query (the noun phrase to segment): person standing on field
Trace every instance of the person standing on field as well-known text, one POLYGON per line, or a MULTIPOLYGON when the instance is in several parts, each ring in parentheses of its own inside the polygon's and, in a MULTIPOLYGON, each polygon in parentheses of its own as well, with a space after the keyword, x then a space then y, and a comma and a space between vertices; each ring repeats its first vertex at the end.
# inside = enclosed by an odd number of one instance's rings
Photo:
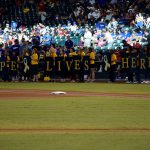
POLYGON ((34 48, 31 56, 31 67, 33 78, 33 82, 38 82, 38 66, 39 60, 37 50, 38 49, 34 48))
POLYGON ((93 82, 95 79, 95 56, 94 49, 93 48, 89 48, 90 64, 90 73, 89 80, 91 80, 93 82))
POLYGON ((110 66, 110 75, 109 73, 110 80, 111 82, 115 82, 116 76, 116 67, 117 57, 113 50, 110 51, 111 56, 110 61, 111 59, 110 66))

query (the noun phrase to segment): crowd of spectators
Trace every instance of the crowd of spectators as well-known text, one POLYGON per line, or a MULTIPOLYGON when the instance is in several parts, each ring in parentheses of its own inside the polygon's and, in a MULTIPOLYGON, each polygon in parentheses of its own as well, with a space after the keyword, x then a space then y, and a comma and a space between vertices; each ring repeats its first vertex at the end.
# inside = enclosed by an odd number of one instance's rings
POLYGON ((120 1, 114 0, 110 1, 82 0, 72 3, 68 3, 65 1, 47 1, 41 0, 37 1, 31 0, 2 0, 5 2, 1 3, 0 12, 0 17, 2 21, 0 25, 0 42, 4 44, 13 43, 13 39, 18 39, 20 43, 23 37, 27 41, 32 42, 33 36, 39 36, 39 40, 40 44, 45 44, 44 38, 48 36, 51 42, 58 44, 63 46, 65 41, 69 35, 73 41, 75 46, 88 47, 92 46, 96 49, 100 50, 101 49, 114 49, 118 47, 122 47, 122 40, 125 40, 132 46, 137 44, 142 46, 148 44, 150 21, 149 10, 150 2, 147 0, 137 0, 125 1, 127 0, 120 1), (7 6, 4 10, 3 4, 7 6))

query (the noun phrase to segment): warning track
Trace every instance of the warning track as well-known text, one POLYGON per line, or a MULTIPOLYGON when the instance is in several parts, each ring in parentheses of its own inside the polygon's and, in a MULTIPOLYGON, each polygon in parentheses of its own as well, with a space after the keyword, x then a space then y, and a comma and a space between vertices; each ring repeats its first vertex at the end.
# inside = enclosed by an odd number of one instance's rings
MULTIPOLYGON (((150 100, 150 94, 136 94, 120 93, 107 93, 93 92, 89 92, 73 91, 64 91, 68 93, 67 94, 63 95, 64 94, 58 95, 49 94, 54 91, 44 90, 29 90, 17 89, 13 90, 9 89, 1 89, 0 92, 0 100, 5 100, 3 99, 9 100, 13 100, 18 98, 42 98, 59 97, 118 97, 122 98, 124 97, 133 98, 137 98, 139 101, 142 97, 142 99, 150 100)), ((27 100, 29 99, 25 99, 27 100)))

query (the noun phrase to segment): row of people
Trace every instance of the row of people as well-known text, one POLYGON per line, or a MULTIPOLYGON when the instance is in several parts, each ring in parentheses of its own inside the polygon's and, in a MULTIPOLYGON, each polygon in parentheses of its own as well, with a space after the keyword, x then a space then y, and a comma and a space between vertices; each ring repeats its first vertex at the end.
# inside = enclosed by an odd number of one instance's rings
MULTIPOLYGON (((56 50, 52 44, 50 47, 46 47, 46 49, 44 50, 38 51, 37 48, 33 47, 31 52, 26 49, 24 52, 23 57, 20 57, 16 52, 12 52, 8 47, 5 51, 4 50, 1 54, 0 60, 6 62, 4 71, 3 72, 3 79, 6 80, 10 80, 9 75, 11 75, 13 81, 16 77, 17 79, 18 73, 24 74, 23 75, 25 80, 26 79, 31 79, 34 81, 38 81, 38 75, 40 68, 45 71, 45 66, 45 60, 50 60, 49 58, 51 57, 54 61, 56 57, 64 57, 64 58, 68 57, 72 58, 75 56, 80 56, 82 59, 84 55, 85 56, 89 56, 90 60, 90 68, 89 79, 94 80, 95 77, 94 72, 95 55, 94 50, 93 48, 89 48, 87 52, 85 52, 81 49, 76 52, 73 47, 70 50, 66 51, 60 50, 56 52, 56 50), (13 70, 12 69, 12 64, 9 64, 14 61, 16 62, 15 64, 17 69, 13 70), (20 64, 21 66, 21 67, 19 66, 20 64), (20 70, 21 68, 22 70, 22 71, 20 70)), ((84 81, 84 76, 83 69, 79 71, 83 73, 81 74, 80 75, 80 81, 84 81)), ((70 78, 74 81, 76 78, 75 74, 73 72, 70 74, 70 78)), ((47 75, 46 72, 44 74, 44 76, 47 75)))
MULTIPOLYGON (((14 80, 16 79, 18 75, 23 77, 26 80, 32 79, 34 81, 38 81, 38 73, 42 71, 43 72, 44 71, 43 75, 48 77, 49 76, 53 78, 57 78, 59 76, 62 79, 70 78, 74 82, 78 77, 79 81, 83 82, 84 80, 84 70, 82 65, 80 61, 80 69, 76 72, 73 67, 70 71, 65 71, 68 67, 66 61, 71 60, 75 60, 73 59, 79 56, 82 60, 84 56, 88 56, 90 59, 89 69, 88 76, 89 74, 88 79, 91 79, 91 81, 94 81, 95 77, 95 72, 96 70, 101 72, 99 66, 95 65, 95 60, 97 60, 97 62, 102 62, 101 65, 107 61, 107 66, 109 70, 109 78, 111 82, 115 82, 116 78, 116 73, 119 75, 117 76, 122 78, 120 79, 126 79, 124 78, 128 77, 128 81, 129 83, 133 83, 135 81, 133 77, 135 72, 136 80, 139 84, 141 81, 141 72, 144 79, 148 80, 150 76, 149 68, 144 68, 146 69, 144 71, 140 71, 139 64, 141 67, 140 63, 143 63, 143 58, 150 56, 150 53, 148 49, 144 49, 144 51, 139 51, 139 49, 133 49, 129 45, 125 45, 128 46, 122 51, 111 51, 101 55, 101 57, 99 54, 95 54, 93 49, 91 47, 88 52, 84 51, 80 48, 77 52, 73 50, 75 49, 70 49, 70 52, 60 51, 60 53, 56 53, 56 51, 53 46, 52 46, 44 51, 44 50, 38 52, 37 48, 33 48, 32 52, 30 52, 26 50, 24 54, 23 58, 20 58, 13 53, 11 53, 8 48, 1 56, 0 71, 0 73, 4 81, 9 80, 14 80), (118 65, 117 62, 120 63, 121 59, 119 58, 128 58, 129 60, 130 61, 136 60, 137 61, 132 63, 138 67, 136 67, 136 71, 131 67, 133 64, 131 65, 129 61, 128 63, 129 67, 123 69, 123 68, 118 69, 118 65), (58 63, 60 66, 59 60, 56 58, 60 58, 61 56, 62 65, 64 66, 58 67, 58 63), (62 69, 60 74, 58 75, 56 71, 59 67, 62 69), (54 68, 52 67, 57 67, 53 70, 49 69, 51 70, 46 71, 46 68, 54 68), (5 67, 3 63, 4 60, 6 62, 5 67), (47 65, 47 61, 51 63, 47 65), (95 58, 98 57, 102 59, 95 58), (53 66, 48 66, 51 64, 53 66), (142 56, 142 60, 141 62, 141 58, 142 56), (132 59, 134 56, 133 60, 132 59), (3 72, 2 70, 3 67, 3 72), (13 69, 16 68, 18 69, 13 69)), ((146 64, 143 64, 142 65, 143 68, 143 65, 146 67, 146 64)), ((145 63, 148 60, 144 60, 145 63)), ((79 64, 76 64, 77 67, 79 64)), ((126 61, 125 64, 127 63, 126 61)))

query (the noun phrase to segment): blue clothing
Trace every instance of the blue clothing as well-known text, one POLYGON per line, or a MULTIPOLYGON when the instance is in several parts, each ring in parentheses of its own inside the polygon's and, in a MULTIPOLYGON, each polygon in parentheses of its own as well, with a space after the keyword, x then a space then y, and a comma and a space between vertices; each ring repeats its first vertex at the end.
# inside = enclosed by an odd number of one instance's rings
POLYGON ((117 39, 115 38, 119 35, 112 33, 111 35, 113 39, 117 39))
POLYGON ((120 39, 123 39, 124 34, 122 33, 121 33, 116 36, 120 39))
POLYGON ((3 30, 0 30, 0 35, 3 35, 3 30))
POLYGON ((17 45, 12 45, 11 47, 12 53, 15 52, 18 57, 20 50, 20 45, 16 44, 17 45))
POLYGON ((96 28, 100 30, 101 30, 105 29, 106 25, 106 24, 102 22, 98 22, 96 25, 96 28))
POLYGON ((40 36, 34 36, 33 35, 32 39, 33 45, 37 44, 35 45, 40 45, 40 36))
POLYGON ((101 7, 105 6, 106 2, 106 0, 98 0, 98 2, 101 7))
POLYGON ((11 28, 16 29, 17 27, 17 23, 13 21, 12 20, 11 27, 11 28))
POLYGON ((67 40, 65 43, 65 46, 69 49, 73 47, 73 42, 71 40, 67 40))
POLYGON ((76 34, 83 35, 84 33, 83 29, 80 28, 76 30, 76 34))
POLYGON ((120 19, 118 22, 119 25, 124 25, 128 24, 128 21, 124 19, 120 19))
POLYGON ((67 56, 68 57, 70 53, 70 51, 68 50, 66 51, 65 52, 65 53, 67 56))
POLYGON ((6 35, 5 33, 4 38, 4 42, 7 42, 9 39, 9 35, 6 35))
POLYGON ((99 34, 97 37, 98 39, 105 36, 104 34, 99 34))
POLYGON ((0 49, 0 60, 2 58, 4 54, 4 50, 2 49, 0 49))
POLYGON ((49 35, 44 35, 43 37, 43 41, 44 45, 50 45, 52 40, 52 37, 49 35))
POLYGON ((62 55, 60 54, 60 50, 58 48, 56 52, 57 56, 58 56, 62 55))
POLYGON ((143 34, 144 33, 141 32, 137 33, 137 36, 143 36, 143 34))
POLYGON ((125 32, 123 35, 123 39, 126 39, 131 36, 131 33, 128 32, 127 35, 125 32))
POLYGON ((143 27, 143 22, 137 22, 136 25, 141 28, 143 27))

